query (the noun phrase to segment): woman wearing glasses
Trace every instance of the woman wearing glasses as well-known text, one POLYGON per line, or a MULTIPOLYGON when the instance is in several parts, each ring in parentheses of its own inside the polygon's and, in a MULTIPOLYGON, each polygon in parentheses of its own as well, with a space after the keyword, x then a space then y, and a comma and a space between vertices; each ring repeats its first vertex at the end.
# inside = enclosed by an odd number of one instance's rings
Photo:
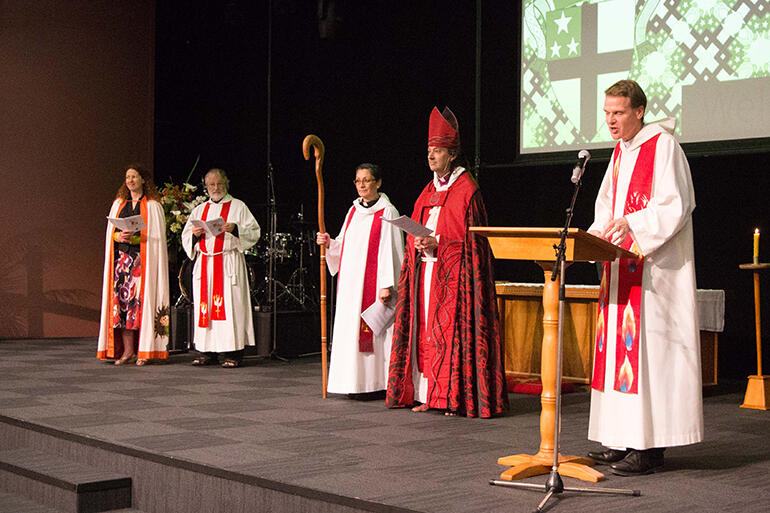
POLYGON ((326 259, 330 274, 338 274, 336 311, 334 324, 329 376, 327 391, 331 393, 345 393, 354 398, 366 398, 386 389, 393 325, 375 334, 361 317, 361 313, 377 301, 392 308, 396 302, 395 294, 403 257, 403 240, 399 229, 384 220, 397 218, 399 214, 386 195, 378 191, 382 183, 379 166, 369 163, 358 165, 354 182, 359 196, 348 211, 341 231, 335 239, 331 239, 328 233, 317 233, 317 244, 327 246, 326 259))

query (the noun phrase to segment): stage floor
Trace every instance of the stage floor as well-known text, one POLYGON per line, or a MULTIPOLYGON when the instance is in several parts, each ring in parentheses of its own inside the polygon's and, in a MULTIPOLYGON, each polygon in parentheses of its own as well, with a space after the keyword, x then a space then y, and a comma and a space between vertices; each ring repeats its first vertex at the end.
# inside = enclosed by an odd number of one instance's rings
MULTIPOLYGON (((320 398, 320 361, 316 356, 284 362, 250 359, 239 369, 191 366, 192 354, 173 355, 167 364, 117 367, 95 359, 96 339, 0 341, 0 415, 158 455, 159 459, 196 464, 379 505, 369 510, 391 511, 508 513, 533 511, 543 495, 539 492, 489 486, 504 468, 495 463, 499 456, 537 452, 539 441, 539 397, 511 394, 511 411, 504 417, 485 420, 385 409, 383 401, 358 401, 336 395, 320 398)), ((555 511, 622 510, 626 512, 671 511, 761 511, 770 503, 770 412, 741 409, 742 393, 712 389, 704 401, 706 441, 700 444, 667 450, 665 471, 648 476, 628 478, 613 476, 607 467, 598 466, 609 478, 595 485, 564 477, 565 486, 591 486, 640 489, 642 497, 601 496, 566 492, 553 502, 555 511)), ((563 396, 562 453, 582 455, 598 446, 586 439, 590 395, 583 391, 563 396)), ((536 484, 544 483, 547 475, 524 480, 536 484)))

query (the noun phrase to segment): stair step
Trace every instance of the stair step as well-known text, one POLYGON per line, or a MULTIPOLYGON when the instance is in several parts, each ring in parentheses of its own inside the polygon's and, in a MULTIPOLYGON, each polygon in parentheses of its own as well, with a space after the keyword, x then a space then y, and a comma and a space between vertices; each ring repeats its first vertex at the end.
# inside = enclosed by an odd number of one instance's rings
POLYGON ((16 494, 0 491, 0 513, 60 513, 60 511, 38 503, 16 494))
POLYGON ((101 470, 35 449, 25 448, 0 450, 0 488, 39 502, 67 513, 92 513, 131 507, 131 478, 117 473, 101 470))

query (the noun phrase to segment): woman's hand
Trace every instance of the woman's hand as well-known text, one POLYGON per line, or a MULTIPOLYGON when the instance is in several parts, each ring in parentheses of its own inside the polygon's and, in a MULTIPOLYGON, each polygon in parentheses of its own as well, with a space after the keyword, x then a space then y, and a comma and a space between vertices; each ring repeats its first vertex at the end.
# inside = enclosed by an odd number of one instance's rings
POLYGON ((425 237, 415 237, 414 242, 415 248, 422 251, 427 250, 435 250, 438 246, 438 242, 436 238, 432 236, 427 236, 425 237))
POLYGON ((319 246, 324 246, 328 248, 330 243, 330 237, 328 233, 319 233, 321 232, 317 233, 316 242, 319 246))
POLYGON ((378 295, 381 302, 386 305, 391 301, 393 296, 392 291, 393 290, 389 287, 387 288, 383 288, 379 290, 379 294, 378 295))
POLYGON ((130 243, 131 236, 132 236, 134 232, 133 232, 122 231, 117 233, 116 238, 117 242, 122 243, 130 243))

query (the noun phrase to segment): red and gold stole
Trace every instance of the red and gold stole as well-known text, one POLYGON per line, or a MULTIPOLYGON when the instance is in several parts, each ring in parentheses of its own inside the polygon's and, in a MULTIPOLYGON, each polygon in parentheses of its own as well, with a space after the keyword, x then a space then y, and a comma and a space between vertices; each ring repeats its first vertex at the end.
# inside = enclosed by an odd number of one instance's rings
MULTIPOLYGON (((225 233, 223 232, 215 237, 213 253, 213 260, 212 297, 213 309, 208 302, 208 252, 205 235, 200 239, 199 246, 202 255, 201 264, 201 275, 199 317, 198 327, 208 327, 210 320, 226 320, 223 290, 224 275, 223 270, 223 258, 222 254, 224 243, 225 233)), ((222 204, 220 216, 226 223, 230 208, 231 201, 222 204)), ((206 221, 211 202, 207 202, 202 213, 201 220, 206 221)))
MULTIPOLYGON (((617 318, 614 391, 636 394, 638 390, 638 365, 641 318, 641 303, 643 268, 643 256, 630 232, 619 246, 639 255, 639 259, 619 259, 617 300, 618 309, 617 318)), ((651 196, 656 145, 659 135, 642 144, 632 174, 624 206, 624 215, 646 208, 651 196)), ((596 329, 596 339, 592 388, 600 391, 604 390, 610 288, 611 262, 604 262, 600 290, 596 329)), ((613 152, 613 192, 612 211, 615 211, 620 156, 620 141, 613 152)))
MULTIPOLYGON (((361 312, 365 310, 377 300, 376 296, 377 288, 378 256, 381 234, 382 219, 384 208, 374 214, 369 236, 362 297, 361 312)), ((363 319, 359 319, 359 352, 373 352, 373 332, 363 319)), ((342 256, 344 253, 345 241, 347 238, 347 230, 356 212, 355 207, 346 221, 345 230, 345 235, 340 254, 340 265, 342 262, 342 256)))

